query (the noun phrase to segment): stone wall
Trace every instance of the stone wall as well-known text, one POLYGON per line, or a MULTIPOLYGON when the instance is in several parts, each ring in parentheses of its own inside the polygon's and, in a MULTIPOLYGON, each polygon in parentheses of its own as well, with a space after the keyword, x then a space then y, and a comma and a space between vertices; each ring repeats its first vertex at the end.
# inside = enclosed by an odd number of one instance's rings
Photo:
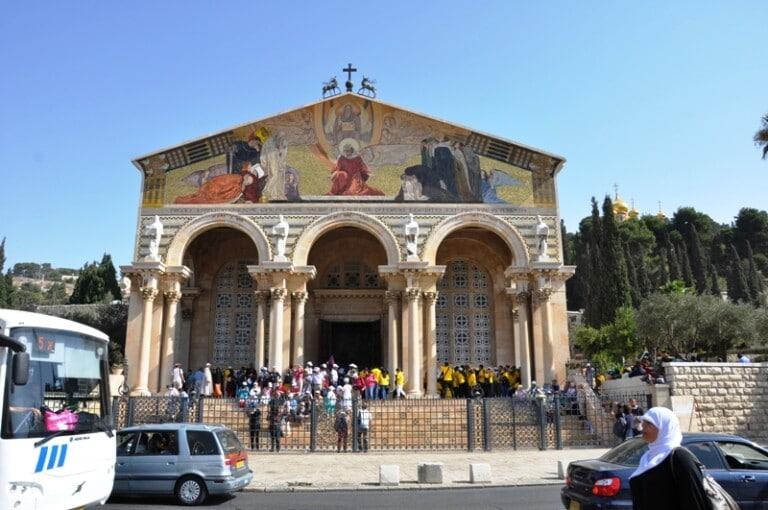
POLYGON ((768 441, 768 363, 664 363, 666 375, 673 397, 688 396, 694 399, 694 418, 700 431, 709 432, 734 433, 762 443, 768 441))

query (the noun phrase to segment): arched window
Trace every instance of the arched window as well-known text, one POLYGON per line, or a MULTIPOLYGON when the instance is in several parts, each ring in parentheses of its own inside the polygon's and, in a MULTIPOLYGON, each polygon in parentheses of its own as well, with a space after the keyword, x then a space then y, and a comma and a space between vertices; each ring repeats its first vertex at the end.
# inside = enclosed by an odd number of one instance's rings
POLYGON ((454 366, 466 364, 474 366, 481 364, 488 366, 492 361, 491 351, 492 337, 492 311, 490 277, 486 271, 476 265, 464 260, 456 260, 447 265, 445 274, 438 283, 438 296, 436 304, 436 318, 437 356, 440 363, 447 362, 454 366))
POLYGON ((212 363, 225 366, 230 365, 234 367, 249 366, 253 361, 254 349, 252 345, 252 340, 255 329, 255 308, 254 287, 252 279, 247 269, 247 265, 255 263, 248 261, 240 261, 227 264, 221 268, 214 281, 213 318, 213 356, 212 363))

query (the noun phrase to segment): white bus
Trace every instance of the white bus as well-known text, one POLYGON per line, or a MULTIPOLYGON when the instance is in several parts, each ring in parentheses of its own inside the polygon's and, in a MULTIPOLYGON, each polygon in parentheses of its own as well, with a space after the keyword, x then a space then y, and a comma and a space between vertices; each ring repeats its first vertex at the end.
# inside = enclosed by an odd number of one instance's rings
POLYGON ((102 505, 109 496, 113 485, 116 451, 115 438, 110 411, 107 357, 108 337, 95 329, 60 318, 28 312, 0 309, 0 509, 67 510, 97 503, 102 505))

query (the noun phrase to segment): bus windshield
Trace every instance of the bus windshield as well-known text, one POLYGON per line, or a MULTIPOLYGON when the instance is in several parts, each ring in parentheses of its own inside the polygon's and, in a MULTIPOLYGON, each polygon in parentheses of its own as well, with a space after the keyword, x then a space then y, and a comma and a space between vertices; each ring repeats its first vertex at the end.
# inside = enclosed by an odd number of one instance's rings
POLYGON ((11 329, 11 337, 25 344, 30 355, 30 366, 29 381, 23 386, 15 386, 10 377, 6 379, 7 388, 3 402, 2 437, 12 439, 92 432, 103 430, 103 419, 108 417, 108 400, 106 360, 107 343, 75 332, 37 328, 21 327, 11 329))

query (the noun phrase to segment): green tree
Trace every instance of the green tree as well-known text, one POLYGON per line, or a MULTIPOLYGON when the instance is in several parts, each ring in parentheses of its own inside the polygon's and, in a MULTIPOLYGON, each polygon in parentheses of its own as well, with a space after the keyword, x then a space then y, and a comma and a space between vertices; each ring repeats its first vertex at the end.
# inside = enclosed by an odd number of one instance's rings
POLYGON ((43 292, 39 286, 29 282, 25 282, 20 285, 18 289, 15 289, 11 296, 11 308, 19 310, 31 311, 35 311, 36 307, 43 302, 43 292))
POLYGON ((650 295, 653 289, 646 267, 645 258, 645 253, 642 249, 638 254, 637 259, 637 276, 639 287, 640 296, 644 299, 650 295))
POLYGON ((584 325, 576 328, 573 333, 575 343, 587 358, 594 361, 600 359, 607 365, 621 365, 626 358, 635 358, 641 349, 636 333, 635 316, 633 309, 629 306, 617 308, 614 320, 609 323, 598 328, 584 325))
POLYGON ((43 300, 43 304, 48 305, 55 305, 66 304, 69 298, 66 292, 65 286, 61 283, 53 283, 45 293, 43 300))
POLYGON ((104 283, 105 291, 110 295, 112 300, 122 300, 122 294, 118 283, 116 271, 110 255, 105 252, 99 265, 99 271, 104 283))
POLYGON ((682 273, 682 278, 687 287, 693 287, 694 283, 693 276, 690 264, 687 245, 683 239, 680 240, 677 245, 677 252, 682 273))
POLYGON ((730 266, 727 279, 728 295, 731 301, 735 303, 751 303, 751 298, 747 281, 740 258, 735 246, 732 244, 730 247, 731 257, 730 266))
POLYGON ((70 304, 87 304, 100 303, 105 300, 106 288, 104 280, 99 269, 98 263, 88 263, 82 269, 74 287, 73 293, 70 297, 70 304))
POLYGON ((755 144, 761 150, 762 154, 762 159, 768 158, 768 114, 765 114, 761 119, 761 126, 756 132, 753 138, 755 144))
POLYGON ((603 204, 602 231, 601 258, 604 270, 601 276, 603 283, 603 291, 601 325, 609 323, 614 320, 616 309, 631 304, 630 290, 626 264, 621 246, 621 241, 614 217, 613 210, 613 205, 610 197, 606 196, 603 204))
POLYGON ((667 263, 669 270, 669 280, 679 280, 683 279, 682 272, 677 254, 672 244, 670 236, 666 234, 665 239, 665 250, 667 257, 667 263))
POLYGON ((662 245, 659 249, 659 254, 657 267, 658 267, 657 277, 656 282, 658 288, 670 282, 670 275, 667 269, 667 265, 668 255, 666 247, 662 245))
POLYGON ((711 284, 710 290, 711 294, 719 298, 721 297, 721 290, 719 284, 719 279, 718 275, 717 270, 714 265, 715 264, 710 264, 709 269, 709 276, 711 284))
POLYGON ((639 306, 641 299, 641 294, 637 271, 629 250, 628 243, 624 243, 623 246, 624 257, 626 262, 630 294, 632 306, 635 307, 639 306))
POLYGON ((689 239, 690 241, 690 264, 696 289, 699 294, 705 294, 708 290, 708 286, 706 272, 706 263, 700 239, 698 235, 697 229, 695 224, 691 223, 689 239))
POLYGON ((747 282, 752 304, 759 307, 763 302, 763 285, 762 278, 757 268, 753 255, 751 244, 746 240, 747 264, 747 282))
POLYGON ((756 253, 768 255, 768 212, 752 208, 742 208, 736 217, 733 227, 733 240, 739 249, 745 248, 746 242, 749 242, 756 253))
POLYGON ((586 299, 584 316, 586 324, 593 326, 599 326, 602 320, 603 296, 603 267, 602 256, 600 248, 601 244, 601 234, 602 226, 597 203, 594 197, 592 197, 591 206, 592 206, 591 217, 588 227, 582 222, 581 228, 587 227, 589 238, 587 247, 588 251, 589 259, 587 286, 587 299, 586 299))

